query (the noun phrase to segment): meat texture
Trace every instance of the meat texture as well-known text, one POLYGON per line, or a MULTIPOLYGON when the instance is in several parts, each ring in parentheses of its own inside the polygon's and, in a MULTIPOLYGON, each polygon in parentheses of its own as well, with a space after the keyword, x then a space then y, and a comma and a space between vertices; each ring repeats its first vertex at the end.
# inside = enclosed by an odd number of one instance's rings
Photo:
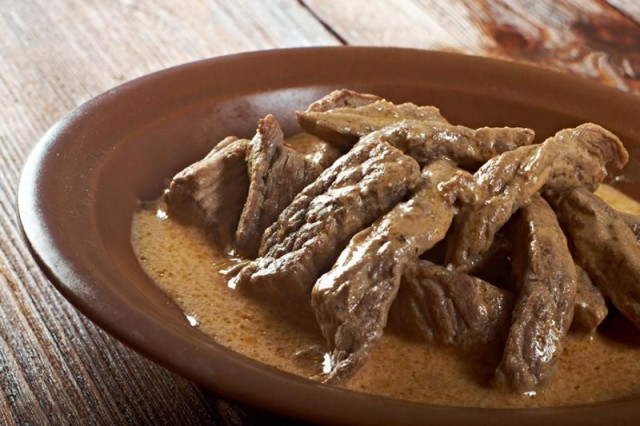
POLYGON ((416 162, 388 144, 370 138, 364 139, 320 175, 318 179, 304 189, 282 213, 277 220, 263 235, 259 258, 242 266, 230 284, 242 292, 272 299, 276 303, 287 303, 308 306, 310 290, 319 275, 329 269, 352 236, 391 208, 417 186, 420 180, 420 170, 416 162))
POLYGON ((628 160, 628 153, 618 138, 602 127, 588 123, 573 129, 564 129, 541 144, 523 147, 502 154, 490 160, 476 172, 477 194, 476 202, 464 207, 456 218, 453 233, 448 247, 447 262, 462 271, 469 271, 480 258, 482 253, 492 246, 495 233, 506 223, 513 213, 530 200, 533 195, 541 190, 549 192, 560 192, 583 186, 592 190, 607 176, 607 168, 621 169, 628 160))
POLYGON ((509 327, 513 302, 513 295, 510 291, 502 289, 478 278, 462 273, 452 271, 424 260, 407 264, 403 274, 397 297, 391 309, 391 314, 397 323, 414 334, 430 342, 436 342, 468 350, 477 351, 492 345, 499 345, 505 337, 509 327))
POLYGON ((634 234, 637 240, 640 241, 640 215, 623 212, 617 212, 620 216, 630 228, 634 234))
POLYGON ((335 263, 331 270, 318 279, 313 289, 311 302, 318 322, 331 350, 331 372, 323 379, 327 382, 338 382, 353 375, 367 361, 371 348, 380 337, 387 322, 388 311, 397 293, 402 273, 406 264, 416 259, 445 236, 456 210, 454 202, 458 196, 469 197, 472 175, 457 168, 445 160, 440 160, 426 167, 423 172, 421 188, 409 200, 398 205, 368 228, 355 235, 335 263))
MULTIPOLYGON (((473 164, 481 163, 501 152, 532 141, 533 133, 527 129, 510 129, 505 133, 500 130, 489 129, 474 133, 473 137, 457 139, 443 134, 438 137, 413 122, 416 126, 404 123, 371 133, 362 139, 353 150, 337 161, 329 174, 322 176, 286 209, 287 213, 281 216, 275 224, 265 232, 261 243, 260 258, 240 269, 240 273, 230 283, 241 288, 251 287, 256 292, 258 287, 264 287, 266 293, 273 293, 270 286, 279 287, 281 292, 288 293, 284 288, 299 289, 293 293, 304 293, 308 291, 319 274, 329 268, 352 234, 338 236, 342 229, 317 225, 316 212, 306 212, 313 198, 319 197, 313 208, 319 208, 324 204, 331 205, 330 197, 341 194, 334 202, 341 204, 340 198, 346 193, 343 189, 330 191, 330 195, 324 194, 344 167, 367 156, 362 152, 368 147, 374 151, 376 145, 384 145, 386 151, 396 146, 427 163, 442 158, 451 159, 454 163, 473 164), (316 232, 331 232, 334 236, 314 236, 313 240, 344 241, 340 246, 330 245, 323 249, 302 242, 311 239, 310 235, 301 237, 311 230, 311 224, 302 225, 308 214, 317 227, 316 232), (293 262, 305 258, 303 262, 293 262), (296 279, 299 285, 293 284, 296 279)), ((361 206, 367 219, 353 229, 355 233, 379 216, 376 209, 369 211, 367 206, 361 206)), ((342 219, 335 217, 331 221, 342 227, 342 219)), ((333 217, 333 212, 323 211, 324 217, 333 217)), ((403 161, 408 162, 409 158, 403 155, 403 161)), ((348 219, 354 219, 340 210, 348 219)), ((358 188, 351 181, 352 188, 358 188)), ((387 209, 398 201, 397 198, 387 209)))
POLYGON ((337 158, 338 152, 324 143, 307 144, 303 153, 284 147, 282 131, 275 117, 269 115, 259 122, 257 133, 251 141, 230 136, 217 144, 205 158, 189 166, 174 177, 164 197, 170 215, 182 221, 204 228, 222 248, 234 248, 244 257, 256 257, 262 232, 276 220, 280 213, 300 190, 317 178, 323 169, 337 158))
POLYGON ((320 165, 306 158, 305 155, 283 146, 283 134, 279 124, 273 115, 268 115, 259 121, 257 133, 251 141, 246 158, 250 184, 246 200, 238 224, 235 235, 235 242, 238 253, 247 258, 253 258, 257 256, 261 237, 265 229, 273 223, 284 209, 302 189, 317 178, 323 169, 320 165))
POLYGON ((349 91, 337 91, 331 93, 324 98, 314 103, 305 111, 298 111, 296 115, 300 126, 306 131, 332 143, 344 149, 348 149, 356 143, 359 138, 372 132, 408 119, 414 120, 438 122, 448 124, 447 120, 442 116, 437 108, 432 106, 417 106, 411 103, 397 105, 382 99, 349 91), (336 103, 335 98, 341 100, 336 103), (348 102, 343 101, 346 97, 348 102))
POLYGON ((551 198, 560 222, 570 235, 578 264, 587 271, 594 283, 623 315, 638 327, 640 327, 640 247, 631 229, 620 215, 598 197, 582 187, 551 198))
POLYGON ((285 140, 284 146, 290 149, 298 152, 304 155, 306 159, 320 166, 323 170, 330 166, 336 160, 340 157, 341 153, 337 148, 320 139, 313 135, 302 132, 294 136, 285 140))
POLYGON ((514 253, 513 266, 519 279, 511 325, 506 342, 502 360, 496 371, 495 379, 498 384, 522 392, 534 391, 548 382, 554 372, 556 364, 562 351, 563 340, 571 324, 575 302, 577 283, 577 274, 574 262, 569 251, 567 241, 552 209, 542 197, 536 194, 528 205, 522 208, 515 219, 514 253))
POLYGON ((534 133, 531 129, 521 128, 490 128, 470 129, 466 127, 416 121, 404 121, 376 132, 382 140, 400 149, 406 154, 412 157, 423 167, 433 161, 440 159, 448 159, 464 169, 475 169, 497 155, 531 143, 534 137, 534 133))
POLYGON ((375 102, 381 100, 379 96, 371 94, 365 94, 347 89, 338 89, 340 90, 335 90, 322 98, 313 102, 307 109, 308 112, 323 112, 335 109, 344 108, 354 108, 364 106, 375 102))
POLYGON ((576 266, 578 280, 573 319, 571 326, 571 330, 582 333, 589 334, 593 334, 608 314, 607 304, 601 291, 593 285, 590 278, 584 269, 576 266))
POLYGON ((221 247, 230 247, 234 241, 234 235, 249 188, 249 181, 245 157, 249 144, 248 140, 228 137, 216 145, 206 157, 182 170, 174 177, 164 195, 169 215, 184 222, 200 226, 207 230, 221 247))
POLYGON ((449 158, 463 168, 474 168, 498 154, 532 142, 534 135, 533 130, 521 128, 481 128, 476 130, 461 126, 452 125, 442 116, 437 108, 430 106, 419 106, 409 103, 399 105, 383 100, 379 100, 362 106, 351 106, 334 108, 314 109, 313 105, 306 111, 297 113, 299 123, 306 131, 345 149, 353 145, 359 138, 379 130, 390 128, 384 140, 398 147, 418 161, 423 166, 436 159, 449 158), (434 146, 439 147, 438 151, 434 150, 434 146))

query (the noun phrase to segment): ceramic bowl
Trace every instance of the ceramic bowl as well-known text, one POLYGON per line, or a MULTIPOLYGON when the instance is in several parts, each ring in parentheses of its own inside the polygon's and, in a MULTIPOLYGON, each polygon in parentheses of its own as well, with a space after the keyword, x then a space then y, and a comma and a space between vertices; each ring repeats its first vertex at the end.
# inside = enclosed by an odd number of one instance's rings
POLYGON ((634 395, 624 399, 574 407, 534 409, 488 409, 436 406, 383 398, 324 385, 265 366, 217 344, 189 325, 183 314, 145 274, 134 255, 130 241, 131 219, 140 200, 151 200, 161 195, 164 180, 207 153, 214 142, 228 135, 251 137, 259 118, 274 112, 288 135, 298 131, 293 112, 334 89, 344 87, 377 94, 393 101, 437 105, 451 122, 471 126, 526 126, 536 130, 538 141, 560 129, 592 120, 619 135, 631 152, 632 162, 619 180, 621 188, 638 197, 639 168, 634 164, 640 144, 640 98, 581 79, 515 63, 454 54, 406 49, 340 47, 265 51, 215 58, 164 70, 119 86, 82 105, 50 129, 34 149, 25 166, 19 188, 19 213, 24 233, 39 264, 56 287, 79 310, 106 331, 145 356, 219 394, 284 415, 324 423, 396 424, 407 423, 451 424, 557 424, 628 423, 640 417, 640 397, 634 395))

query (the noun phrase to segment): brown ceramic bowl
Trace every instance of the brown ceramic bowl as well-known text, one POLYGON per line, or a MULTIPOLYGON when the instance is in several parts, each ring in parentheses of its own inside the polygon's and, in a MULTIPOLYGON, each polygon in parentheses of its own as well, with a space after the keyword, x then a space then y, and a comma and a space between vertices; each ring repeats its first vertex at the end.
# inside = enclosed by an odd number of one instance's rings
MULTIPOLYGON (((25 166, 19 188, 19 212, 25 234, 36 258, 52 282, 81 312, 124 343, 166 367, 222 395, 286 415, 316 422, 378 424, 422 423, 437 424, 537 424, 548 422, 562 424, 630 423, 640 416, 640 396, 589 405, 547 409, 488 409, 449 407, 405 402, 325 386, 260 364, 218 345, 189 325, 183 314, 145 275, 134 255, 130 241, 131 218, 139 201, 157 198, 163 190, 163 180, 206 153, 215 142, 227 135, 252 136, 258 118, 274 112, 288 134, 298 131, 293 112, 333 89, 345 87, 378 94, 392 100, 438 105, 449 120, 470 126, 529 126, 542 138, 561 128, 592 120, 612 130, 624 140, 632 153, 640 147, 640 98, 577 78, 518 64, 454 54, 390 48, 316 48, 268 51, 216 58, 172 68, 126 83, 90 101, 56 124, 39 142, 25 166)), ((640 171, 630 164, 625 189, 638 192, 634 180, 640 171)))

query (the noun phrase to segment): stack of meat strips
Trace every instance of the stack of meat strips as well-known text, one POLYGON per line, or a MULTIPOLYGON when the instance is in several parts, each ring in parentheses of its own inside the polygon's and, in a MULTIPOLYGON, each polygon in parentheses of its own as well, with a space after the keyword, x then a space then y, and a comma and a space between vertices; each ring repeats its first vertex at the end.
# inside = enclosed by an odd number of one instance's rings
POLYGON ((569 329, 592 334, 607 314, 607 299, 632 323, 640 327, 640 249, 634 230, 640 229, 638 218, 616 212, 592 193, 610 172, 623 168, 629 157, 619 138, 595 123, 560 131, 540 144, 533 144, 534 131, 524 128, 469 128, 449 123, 434 106, 396 105, 374 95, 338 90, 311 104, 306 111, 297 113, 298 123, 310 135, 285 142, 278 122, 271 114, 261 120, 253 140, 225 138, 203 159, 176 175, 164 196, 170 215, 205 228, 221 246, 249 259, 238 266, 229 284, 240 293, 281 305, 312 308, 330 349, 331 369, 319 378, 333 384, 353 376, 365 363, 391 317, 396 322, 429 341, 474 351, 490 346, 504 349, 491 383, 518 392, 536 391, 551 379, 569 329))

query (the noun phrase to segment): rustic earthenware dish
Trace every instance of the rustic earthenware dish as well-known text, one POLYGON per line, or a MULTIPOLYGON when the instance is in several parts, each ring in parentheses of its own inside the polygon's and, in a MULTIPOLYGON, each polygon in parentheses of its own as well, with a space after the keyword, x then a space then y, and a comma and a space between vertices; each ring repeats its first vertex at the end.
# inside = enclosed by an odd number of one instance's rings
MULTIPOLYGON (((26 163, 19 188, 19 214, 26 237, 39 264, 60 292, 91 320, 134 349, 166 367, 222 395, 289 416, 318 422, 376 424, 427 423, 432 424, 561 424, 628 423, 640 417, 640 396, 590 405, 547 409, 484 409, 434 406, 376 397, 315 383, 255 362, 218 345, 189 325, 183 314, 145 275, 134 255, 130 241, 131 220, 140 200, 151 200, 161 195, 164 180, 209 151, 213 143, 226 135, 252 136, 258 118, 274 112, 288 135, 298 130, 292 113, 333 89, 345 87, 378 94, 396 102, 408 101, 437 105, 451 122, 472 126, 527 126, 536 130, 539 140, 562 128, 593 120, 621 136, 635 160, 640 146, 640 98, 586 81, 524 65, 462 55, 405 49, 375 48, 316 48, 267 51, 216 58, 172 68, 126 83, 86 103, 51 128, 36 147, 26 163)), ((620 185, 634 196, 640 195, 636 181, 640 171, 633 159, 620 185)))

